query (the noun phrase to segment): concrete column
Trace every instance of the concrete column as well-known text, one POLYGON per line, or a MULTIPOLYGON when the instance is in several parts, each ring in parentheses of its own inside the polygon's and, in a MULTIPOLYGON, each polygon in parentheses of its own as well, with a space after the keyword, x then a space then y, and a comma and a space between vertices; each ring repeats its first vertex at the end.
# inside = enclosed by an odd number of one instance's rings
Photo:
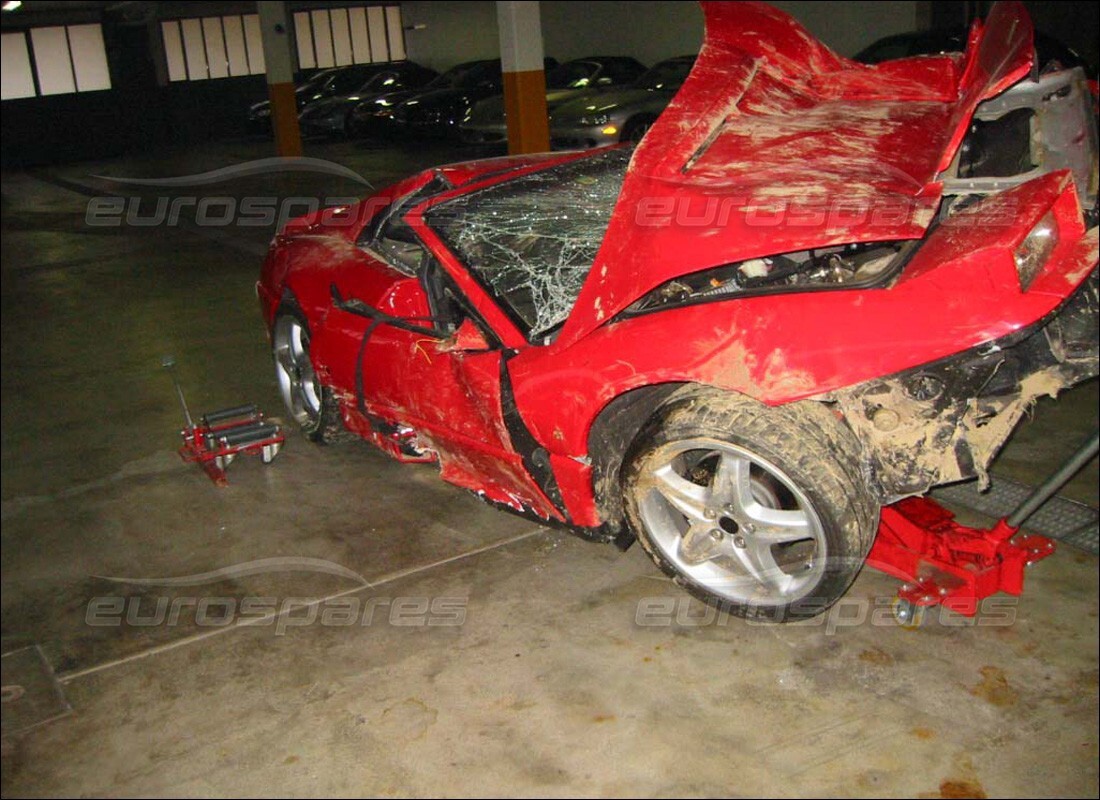
POLYGON ((285 3, 280 0, 258 0, 256 4, 259 16, 271 108, 271 122, 275 138, 277 154, 283 157, 301 157, 302 148, 293 78, 295 62, 292 37, 285 3))
POLYGON ((504 83, 504 94, 508 133, 509 153, 516 154, 543 152, 549 150, 549 134, 540 14, 538 1, 515 0, 507 2, 496 2, 504 83))

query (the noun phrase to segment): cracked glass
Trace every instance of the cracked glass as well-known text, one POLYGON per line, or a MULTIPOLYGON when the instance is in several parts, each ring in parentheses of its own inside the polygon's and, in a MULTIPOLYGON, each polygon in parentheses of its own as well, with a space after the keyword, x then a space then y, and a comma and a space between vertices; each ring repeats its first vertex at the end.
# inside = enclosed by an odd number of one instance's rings
POLYGON ((506 308, 531 340, 546 336, 563 323, 573 307, 605 233, 632 152, 628 148, 615 148, 539 171, 459 197, 434 207, 426 215, 426 221, 444 240, 482 286, 506 308))

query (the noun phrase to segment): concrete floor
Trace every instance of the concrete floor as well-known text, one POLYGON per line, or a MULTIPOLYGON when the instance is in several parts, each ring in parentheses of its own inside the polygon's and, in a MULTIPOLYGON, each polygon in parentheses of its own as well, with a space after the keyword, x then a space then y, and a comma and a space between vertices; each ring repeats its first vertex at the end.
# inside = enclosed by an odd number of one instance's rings
MULTIPOLYGON (((495 511, 440 481, 433 468, 397 465, 361 443, 317 449, 293 433, 276 464, 236 463, 222 491, 174 455, 179 416, 159 357, 173 352, 194 408, 209 409, 252 399, 274 414, 281 411, 252 288, 268 229, 90 228, 84 222, 88 193, 110 188, 90 175, 179 175, 269 154, 263 144, 239 143, 146 158, 2 176, 2 625, 4 653, 37 642, 62 681, 72 714, 5 740, 1 789, 5 796, 340 795, 676 796, 1096 796, 1098 792, 1097 558, 1065 547, 1033 569, 1019 602, 1002 597, 978 626, 945 614, 913 632, 896 627, 886 609, 897 582, 868 569, 830 614, 800 625, 764 626, 714 615, 663 580, 638 547, 621 554, 495 511), (144 614, 161 598, 310 599, 282 622, 250 615, 264 624, 201 625, 186 605, 176 625, 89 626, 90 602, 114 595, 143 599, 144 614), (366 578, 295 570, 231 575, 196 588, 122 585, 98 576, 174 578, 270 558, 322 559, 366 578)), ((996 472, 1034 483, 1098 424, 1095 380, 1037 408, 997 465, 996 472)), ((433 149, 400 152, 340 143, 314 146, 309 154, 352 166, 378 184, 456 155, 433 149)), ((355 186, 300 174, 236 181, 207 191, 230 194, 353 191, 355 186)), ((1066 491, 1096 506, 1096 461, 1066 491)))

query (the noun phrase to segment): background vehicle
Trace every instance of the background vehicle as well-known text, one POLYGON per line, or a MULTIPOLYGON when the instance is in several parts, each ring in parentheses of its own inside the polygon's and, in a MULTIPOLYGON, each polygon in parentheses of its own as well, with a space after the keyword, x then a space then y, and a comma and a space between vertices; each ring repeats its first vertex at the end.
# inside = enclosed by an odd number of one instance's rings
POLYGON ((374 98, 402 91, 414 90, 424 86, 439 76, 436 72, 413 62, 400 62, 376 71, 361 85, 350 92, 328 96, 309 103, 300 110, 299 119, 302 133, 316 135, 348 135, 352 133, 352 111, 360 102, 368 102, 374 98))
MULTIPOLYGON (((956 52, 961 54, 966 48, 967 31, 964 27, 914 32, 889 36, 876 41, 858 53, 854 59, 863 63, 876 64, 888 60, 915 56, 956 52)), ((1080 67, 1090 76, 1095 76, 1096 69, 1071 48, 1049 35, 1036 31, 1033 36, 1040 70, 1070 69, 1080 67)))
MULTIPOLYGON (((439 137, 458 136, 458 125, 467 117, 474 104, 486 98, 499 95, 503 92, 503 76, 501 70, 501 61, 497 60, 475 62, 455 76, 449 84, 437 87, 432 85, 397 104, 393 109, 391 121, 394 126, 404 132, 439 137)), ((545 58, 545 70, 550 71, 558 65, 555 59, 545 58)))
POLYGON ((360 102, 354 107, 350 120, 351 127, 359 134, 393 132, 394 120, 396 109, 407 100, 413 99, 423 93, 440 92, 442 97, 456 97, 466 90, 475 91, 493 90, 498 91, 502 81, 500 63, 499 59, 461 63, 447 70, 420 89, 410 89, 386 93, 360 102))
MULTIPOLYGON (((320 91, 320 87, 337 72, 340 68, 332 68, 316 72, 295 89, 296 99, 299 109, 307 102, 309 98, 320 91)), ((252 104, 249 108, 247 118, 249 131, 253 133, 271 132, 270 110, 270 100, 263 100, 252 104)))
MULTIPOLYGON (((314 74, 295 90, 297 108, 300 112, 308 105, 328 97, 351 93, 382 71, 394 65, 388 64, 366 64, 326 69, 314 74)), ((271 132, 271 116, 270 100, 265 100, 251 105, 248 114, 248 128, 252 133, 271 132)))
POLYGON ((667 105, 687 77, 695 60, 695 56, 682 56, 660 62, 627 87, 569 101, 558 106, 550 115, 551 144, 556 149, 590 148, 618 142, 639 141, 667 105))
MULTIPOLYGON (((595 56, 565 62, 546 74, 547 90, 546 96, 548 113, 552 112, 563 103, 582 97, 596 96, 608 89, 633 82, 645 72, 645 66, 631 57, 612 57, 595 56)), ((461 125, 462 140, 468 143, 484 143, 504 141, 507 137, 507 129, 503 96, 489 97, 475 104, 461 125)))

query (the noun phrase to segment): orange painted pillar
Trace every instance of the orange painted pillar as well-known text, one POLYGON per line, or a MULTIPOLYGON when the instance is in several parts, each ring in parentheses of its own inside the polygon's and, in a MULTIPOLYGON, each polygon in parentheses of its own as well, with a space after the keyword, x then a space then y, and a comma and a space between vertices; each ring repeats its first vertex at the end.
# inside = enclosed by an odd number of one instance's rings
POLYGON ((277 155, 284 157, 299 157, 303 154, 293 76, 295 63, 292 37, 285 5, 281 0, 258 0, 256 4, 260 22, 263 48, 271 109, 271 122, 275 138, 277 155))
POLYGON ((549 150, 549 131, 539 2, 526 0, 516 0, 508 2, 496 2, 504 83, 504 97, 508 136, 509 153, 517 154, 544 152, 549 150))

